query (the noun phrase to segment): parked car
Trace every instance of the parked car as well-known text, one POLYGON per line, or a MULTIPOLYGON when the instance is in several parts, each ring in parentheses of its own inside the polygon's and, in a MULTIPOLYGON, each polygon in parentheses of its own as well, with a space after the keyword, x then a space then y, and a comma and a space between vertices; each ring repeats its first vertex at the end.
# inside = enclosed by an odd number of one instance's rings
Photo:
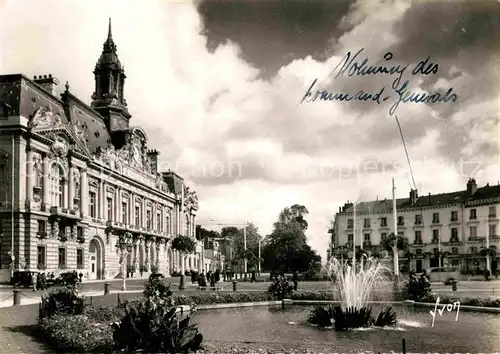
MULTIPOLYGON (((15 287, 19 287, 28 288, 32 286, 32 277, 35 272, 38 276, 41 273, 38 271, 32 271, 20 270, 18 271, 14 271, 13 275, 11 279, 10 284, 15 287)), ((36 277, 39 278, 39 276, 36 277)))
POLYGON ((78 275, 76 271, 71 271, 73 272, 68 272, 60 273, 58 277, 54 280, 55 285, 60 285, 64 286, 69 285, 73 286, 79 283, 79 279, 78 275))

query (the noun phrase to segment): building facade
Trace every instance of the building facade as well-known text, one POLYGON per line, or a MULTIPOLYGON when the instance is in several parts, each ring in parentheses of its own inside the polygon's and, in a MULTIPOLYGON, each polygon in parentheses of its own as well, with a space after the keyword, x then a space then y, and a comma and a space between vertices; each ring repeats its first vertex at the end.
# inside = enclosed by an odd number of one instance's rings
MULTIPOLYGON (((500 203, 500 185, 479 187, 474 179, 469 179, 465 190, 457 192, 423 196, 419 197, 416 190, 410 191, 409 198, 396 199, 397 223, 397 233, 409 239, 409 248, 400 252, 400 270, 413 270, 419 272, 428 268, 448 265, 460 267, 463 273, 473 273, 480 269, 486 269, 486 257, 481 250, 488 249, 497 250, 500 240, 498 207, 500 203)), ((385 253, 380 247, 381 240, 394 232, 392 198, 374 201, 357 203, 355 216, 353 203, 347 202, 337 213, 329 231, 331 236, 330 253, 336 257, 352 257, 353 242, 375 256, 381 256, 385 253)), ((496 263, 498 255, 490 256, 491 263, 496 263)))
POLYGON ((195 239, 195 221, 198 205, 196 194, 187 187, 182 177, 171 171, 163 172, 158 170, 158 151, 148 149, 146 132, 142 128, 130 125, 131 117, 124 94, 125 73, 119 60, 109 24, 108 36, 94 71, 95 88, 90 107, 72 94, 68 82, 59 98, 56 92, 57 80, 50 75, 36 77, 32 80, 21 74, 0 76, 0 281, 8 281, 13 270, 24 269, 58 273, 62 271, 75 270, 89 279, 107 279, 120 276, 121 265, 117 242, 124 233, 132 237, 125 260, 128 272, 147 273, 156 267, 167 276, 174 271, 202 268, 203 245, 199 241, 193 254, 182 254, 171 248, 171 240, 178 235, 184 235, 195 239))

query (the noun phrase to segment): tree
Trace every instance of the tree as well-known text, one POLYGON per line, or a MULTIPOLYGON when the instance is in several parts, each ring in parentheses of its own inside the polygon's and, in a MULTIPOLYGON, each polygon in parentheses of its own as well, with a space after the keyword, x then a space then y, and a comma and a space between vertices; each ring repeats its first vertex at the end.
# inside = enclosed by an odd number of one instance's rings
POLYGON ((399 256, 398 252, 401 250, 406 250, 409 245, 408 238, 392 233, 389 236, 381 241, 381 247, 389 252, 393 252, 394 270, 394 274, 399 276, 399 256))
POLYGON ((262 256, 264 263, 264 268, 274 270, 278 270, 287 272, 294 271, 306 271, 311 269, 311 265, 321 261, 321 257, 314 252, 307 243, 305 232, 308 226, 305 216, 308 212, 306 206, 296 204, 282 210, 274 227, 273 232, 265 238, 262 252, 262 256))
POLYGON ((221 231, 221 238, 228 241, 225 242, 232 247, 232 259, 241 263, 246 258, 248 262, 248 268, 250 269, 258 267, 258 256, 259 240, 262 240, 262 236, 259 234, 258 229, 253 223, 248 223, 246 226, 246 250, 245 252, 244 232, 244 228, 230 227, 224 227, 221 231))

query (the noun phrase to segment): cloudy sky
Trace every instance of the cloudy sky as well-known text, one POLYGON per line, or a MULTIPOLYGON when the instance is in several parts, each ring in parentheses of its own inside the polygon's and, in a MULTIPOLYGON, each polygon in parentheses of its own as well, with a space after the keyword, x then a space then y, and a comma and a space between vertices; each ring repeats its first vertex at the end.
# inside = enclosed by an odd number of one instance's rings
POLYGON ((356 60, 360 63, 367 57, 368 64, 406 67, 401 84, 408 79, 407 92, 444 93, 451 87, 457 100, 431 104, 401 103, 396 112, 405 136, 415 180, 421 194, 439 193, 465 189, 466 181, 472 174, 481 185, 500 181, 499 154, 499 71, 500 5, 497 0, 453 2, 380 0, 294 1, 255 2, 205 1, 199 3, 156 1, 2 1, 0 13, 0 73, 23 73, 29 76, 52 73, 63 83, 68 80, 72 92, 88 103, 94 88, 93 69, 107 35, 108 17, 112 17, 114 39, 127 75, 125 90, 133 125, 144 126, 149 137, 149 147, 160 149, 163 169, 172 168, 184 175, 200 196, 199 221, 206 227, 249 221, 255 222, 263 234, 269 233, 281 209, 294 203, 304 204, 310 211, 308 237, 312 246, 324 256, 328 241, 327 230, 335 212, 348 200, 391 197, 391 177, 395 176, 398 197, 408 196, 411 178, 395 117, 388 112, 399 96, 392 86, 395 75, 338 76, 332 72, 349 51, 352 55, 364 48, 356 60), (354 94, 361 90, 374 94, 385 88, 380 102, 301 101, 314 79, 318 79, 316 89, 354 94), (412 75, 412 70, 430 55, 430 62, 439 65, 436 73, 412 75), (392 60, 382 59, 387 52, 392 52, 392 60))

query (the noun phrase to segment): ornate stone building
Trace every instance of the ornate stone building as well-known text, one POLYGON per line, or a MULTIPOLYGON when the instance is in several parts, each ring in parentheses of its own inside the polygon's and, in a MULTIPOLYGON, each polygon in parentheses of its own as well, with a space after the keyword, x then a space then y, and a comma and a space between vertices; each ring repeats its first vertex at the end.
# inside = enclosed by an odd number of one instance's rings
POLYGON ((120 253, 117 246, 120 236, 126 233, 133 238, 126 258, 127 270, 147 274, 155 265, 165 276, 175 271, 202 268, 203 244, 197 241, 195 253, 186 255, 172 249, 170 241, 179 234, 195 238, 195 220, 198 204, 197 195, 186 186, 183 179, 175 173, 158 171, 158 150, 148 150, 146 133, 142 128, 130 125, 131 115, 128 110, 124 94, 125 72, 119 60, 109 24, 108 36, 94 71, 95 89, 90 107, 73 95, 67 82, 64 93, 57 97, 55 89, 58 81, 49 74, 30 79, 21 74, 0 76, 0 281, 8 280, 13 269, 42 269, 56 274, 64 270, 76 270, 91 279, 109 279, 120 275, 120 253))
MULTIPOLYGON (((397 220, 397 231, 399 235, 408 238, 409 246, 407 250, 401 251, 399 261, 401 270, 412 269, 419 272, 430 267, 438 267, 441 258, 441 265, 460 267, 463 273, 471 273, 489 267, 484 250, 490 249, 489 261, 493 264, 498 261, 497 250, 500 244, 500 240, 498 207, 500 203, 500 185, 488 185, 478 188, 475 179, 469 179, 465 190, 449 193, 419 196, 416 190, 410 191, 409 198, 400 198, 396 200, 397 220)), ((363 249, 374 255, 381 255, 380 241, 394 231, 392 208, 392 198, 374 201, 364 201, 357 204, 355 218, 353 203, 346 203, 337 213, 329 231, 331 235, 330 251, 328 253, 340 258, 348 259, 352 256, 353 240, 358 248, 362 245, 363 249)))

